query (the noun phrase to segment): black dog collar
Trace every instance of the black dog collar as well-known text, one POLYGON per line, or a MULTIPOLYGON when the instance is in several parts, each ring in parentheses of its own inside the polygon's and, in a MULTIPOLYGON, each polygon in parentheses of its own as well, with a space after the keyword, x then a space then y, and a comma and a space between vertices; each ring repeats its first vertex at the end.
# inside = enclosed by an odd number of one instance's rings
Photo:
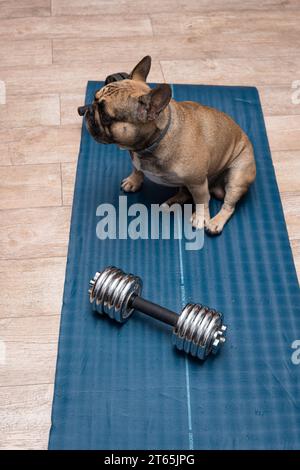
POLYGON ((158 146, 166 134, 169 129, 171 122, 171 109, 169 105, 168 108, 169 111, 168 116, 168 121, 165 127, 155 141, 149 146, 143 149, 139 150, 135 150, 133 151, 139 154, 137 155, 144 156, 151 156, 158 146))

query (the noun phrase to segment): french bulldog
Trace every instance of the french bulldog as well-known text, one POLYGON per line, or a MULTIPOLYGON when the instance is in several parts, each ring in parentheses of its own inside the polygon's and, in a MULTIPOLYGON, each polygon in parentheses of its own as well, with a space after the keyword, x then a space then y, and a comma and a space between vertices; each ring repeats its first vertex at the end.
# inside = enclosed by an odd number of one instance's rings
POLYGON ((146 56, 135 66, 130 74, 117 79, 111 78, 107 80, 106 85, 96 92, 92 104, 78 108, 79 114, 84 116, 87 128, 93 138, 98 142, 104 144, 117 144, 120 148, 129 150, 133 166, 133 172, 122 181, 121 186, 125 192, 134 192, 140 190, 145 176, 156 183, 179 188, 178 192, 164 203, 167 207, 175 203, 183 204, 192 198, 196 206, 190 223, 196 228, 204 228, 210 235, 218 235, 234 212, 237 203, 246 192, 256 176, 256 166, 251 142, 245 133, 228 115, 213 108, 190 101, 177 102, 172 97, 171 87, 163 82, 152 89, 145 83, 151 67, 151 56, 146 56), (209 206, 210 194, 223 201, 220 211, 214 217, 210 217, 209 206), (197 205, 204 205, 204 223, 203 213, 197 205))

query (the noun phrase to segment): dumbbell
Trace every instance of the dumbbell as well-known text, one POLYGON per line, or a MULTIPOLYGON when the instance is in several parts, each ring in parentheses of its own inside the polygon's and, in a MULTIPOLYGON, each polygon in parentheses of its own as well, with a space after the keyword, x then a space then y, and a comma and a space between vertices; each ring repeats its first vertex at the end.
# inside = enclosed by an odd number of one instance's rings
POLYGON ((122 323, 129 319, 133 312, 137 310, 165 323, 173 327, 173 344, 179 349, 193 356, 203 360, 210 354, 216 354, 221 346, 225 341, 225 333, 227 328, 223 323, 221 313, 215 310, 200 304, 195 304, 189 303, 184 307, 179 315, 168 309, 144 299, 141 297, 142 287, 142 281, 140 277, 132 274, 126 274, 120 269, 113 266, 108 266, 101 272, 96 272, 94 278, 90 280, 89 297, 95 311, 101 314, 105 314, 115 321, 122 323))

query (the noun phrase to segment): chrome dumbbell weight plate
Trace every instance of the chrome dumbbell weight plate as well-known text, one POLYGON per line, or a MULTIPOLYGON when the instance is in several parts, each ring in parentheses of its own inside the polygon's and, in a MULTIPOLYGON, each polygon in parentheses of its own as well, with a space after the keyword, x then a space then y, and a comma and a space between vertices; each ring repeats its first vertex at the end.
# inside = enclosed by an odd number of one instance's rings
POLYGON ((119 322, 125 322, 134 311, 134 309, 130 304, 131 295, 140 295, 142 288, 142 282, 140 278, 131 274, 126 274, 120 269, 111 266, 106 268, 101 273, 97 272, 94 277, 90 282, 90 287, 89 292, 90 298, 90 302, 94 304, 94 308, 97 312, 108 315, 111 318, 119 322))
POLYGON ((193 304, 189 303, 184 308, 179 316, 177 324, 173 329, 173 343, 179 350, 183 350, 187 353, 202 360, 204 360, 211 352, 216 354, 221 344, 225 342, 224 334, 226 330, 226 326, 222 324, 222 315, 217 311, 204 306, 200 304, 193 304))

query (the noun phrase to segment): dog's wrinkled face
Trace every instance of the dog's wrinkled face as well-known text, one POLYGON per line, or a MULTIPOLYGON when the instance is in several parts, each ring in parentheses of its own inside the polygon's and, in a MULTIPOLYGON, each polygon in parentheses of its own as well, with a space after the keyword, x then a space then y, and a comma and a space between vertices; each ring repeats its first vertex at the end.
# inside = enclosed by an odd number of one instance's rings
POLYGON ((96 141, 103 143, 115 143, 125 147, 130 146, 139 138, 140 125, 141 123, 138 117, 138 97, 148 93, 150 89, 145 83, 126 79, 118 82, 114 82, 105 86, 96 93, 92 105, 87 108, 85 116, 87 128, 96 141))
POLYGON ((151 58, 147 55, 132 71, 129 79, 113 82, 106 85, 95 93, 94 99, 92 104, 78 109, 79 115, 84 115, 87 127, 91 135, 97 142, 107 144, 114 143, 124 148, 132 149, 138 144, 143 142, 153 126, 153 122, 170 101, 171 95, 171 91, 169 85, 163 84, 152 90, 145 82, 151 66, 151 58))

